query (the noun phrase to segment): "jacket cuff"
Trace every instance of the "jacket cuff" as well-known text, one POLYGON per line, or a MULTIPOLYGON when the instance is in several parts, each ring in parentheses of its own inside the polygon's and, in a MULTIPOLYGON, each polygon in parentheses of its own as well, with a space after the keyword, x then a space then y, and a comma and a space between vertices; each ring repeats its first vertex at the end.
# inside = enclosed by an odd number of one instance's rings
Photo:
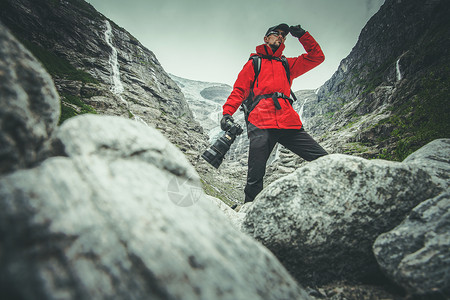
POLYGON ((300 38, 298 38, 301 43, 303 40, 310 38, 308 37, 312 37, 311 36, 307 30, 300 38))

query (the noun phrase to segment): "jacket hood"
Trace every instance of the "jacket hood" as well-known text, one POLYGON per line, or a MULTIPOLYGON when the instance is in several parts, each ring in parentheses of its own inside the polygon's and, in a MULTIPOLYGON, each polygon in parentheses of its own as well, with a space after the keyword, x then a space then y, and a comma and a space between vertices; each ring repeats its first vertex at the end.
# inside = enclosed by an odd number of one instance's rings
POLYGON ((256 47, 256 52, 257 54, 266 56, 267 54, 268 56, 281 57, 282 55, 282 53, 285 48, 285 44, 283 43, 282 43, 277 50, 276 50, 274 54, 272 50, 267 44, 262 44, 256 47))

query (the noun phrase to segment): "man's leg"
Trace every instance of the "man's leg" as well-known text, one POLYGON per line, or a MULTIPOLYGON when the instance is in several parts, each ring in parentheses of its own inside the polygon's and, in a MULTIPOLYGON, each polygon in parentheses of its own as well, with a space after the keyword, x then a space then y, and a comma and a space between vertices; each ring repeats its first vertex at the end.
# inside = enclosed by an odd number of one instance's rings
POLYGON ((263 188, 263 179, 266 169, 266 164, 271 152, 276 144, 276 140, 270 130, 264 129, 260 129, 249 123, 248 134, 250 141, 248 163, 247 183, 244 190, 245 194, 245 203, 253 201, 263 188))
POLYGON ((311 161, 328 154, 303 128, 299 130, 288 129, 284 131, 279 140, 280 145, 281 144, 296 154, 308 161, 311 161))

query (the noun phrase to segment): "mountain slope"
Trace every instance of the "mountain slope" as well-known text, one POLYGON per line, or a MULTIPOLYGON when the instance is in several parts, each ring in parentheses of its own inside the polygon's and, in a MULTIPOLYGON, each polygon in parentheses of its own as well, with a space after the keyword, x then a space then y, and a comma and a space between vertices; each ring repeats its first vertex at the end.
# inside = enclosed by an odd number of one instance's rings
MULTIPOLYGON (((0 19, 14 34, 42 63, 53 78, 61 99, 62 114, 60 123, 73 116, 85 113, 93 113, 120 116, 142 122, 159 130, 186 155, 202 178, 203 186, 208 193, 219 197, 228 203, 242 199, 242 188, 236 188, 236 180, 243 172, 222 166, 220 171, 215 169, 202 159, 201 155, 209 145, 208 137, 193 115, 180 88, 163 69, 154 54, 129 33, 98 12, 89 4, 82 0, 59 1, 55 0, 0 0, 0 19)), ((204 96, 215 100, 225 86, 215 84, 221 88, 216 89, 211 86, 203 92, 204 96)))
POLYGON ((396 160, 402 160, 410 153, 432 140, 450 136, 450 114, 447 97, 450 91, 450 18, 450 3, 444 0, 408 1, 386 0, 386 2, 364 27, 357 43, 349 55, 341 63, 335 74, 320 89, 318 102, 309 102, 305 107, 305 123, 314 135, 320 136, 322 143, 333 152, 341 152, 360 155, 369 158, 379 157, 396 160))
POLYGON ((195 120, 177 84, 170 78, 151 51, 145 47, 129 33, 98 12, 89 4, 82 0, 57 1, 35 0, 0 0, 0 19, 14 34, 42 63, 52 77, 61 97, 61 106, 62 114, 60 123, 73 116, 85 113, 94 113, 120 116, 138 121, 157 128, 185 153, 194 165, 198 164, 200 152, 207 146, 207 136, 203 134, 203 130, 195 120))

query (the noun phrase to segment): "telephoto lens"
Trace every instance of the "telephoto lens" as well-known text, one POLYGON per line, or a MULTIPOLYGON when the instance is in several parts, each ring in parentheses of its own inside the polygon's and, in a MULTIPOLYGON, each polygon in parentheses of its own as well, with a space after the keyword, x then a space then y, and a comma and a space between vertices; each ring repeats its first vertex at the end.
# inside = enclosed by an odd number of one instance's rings
POLYGON ((219 168, 219 167, 223 161, 225 155, 228 151, 238 135, 242 134, 243 130, 241 126, 235 123, 228 119, 227 123, 228 127, 227 131, 222 134, 215 142, 215 143, 202 154, 202 158, 204 159, 215 168, 219 168))

